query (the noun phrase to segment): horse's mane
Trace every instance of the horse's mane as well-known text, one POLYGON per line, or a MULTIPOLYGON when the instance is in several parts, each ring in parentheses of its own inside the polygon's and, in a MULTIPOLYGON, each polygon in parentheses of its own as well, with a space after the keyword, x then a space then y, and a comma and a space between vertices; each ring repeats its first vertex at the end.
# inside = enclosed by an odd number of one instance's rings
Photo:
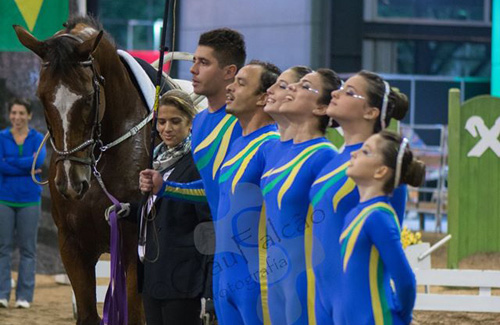
MULTIPOLYGON (((80 24, 85 25, 93 29, 97 32, 103 30, 102 24, 98 20, 91 16, 75 16, 70 18, 63 25, 65 29, 60 30, 56 35, 45 41, 46 52, 44 60, 50 64, 47 67, 51 74, 60 74, 69 75, 75 71, 76 63, 75 40, 67 37, 60 37, 61 34, 72 34, 84 40, 88 39, 90 35, 88 31, 76 32, 73 30, 80 24)), ((115 47, 115 43, 108 33, 105 32, 103 36, 113 47, 115 47)))
POLYGON ((83 24, 93 28, 97 30, 103 30, 103 26, 102 25, 97 19, 92 16, 73 16, 69 18, 67 22, 63 23, 63 26, 66 27, 65 33, 69 33, 79 24, 83 24))

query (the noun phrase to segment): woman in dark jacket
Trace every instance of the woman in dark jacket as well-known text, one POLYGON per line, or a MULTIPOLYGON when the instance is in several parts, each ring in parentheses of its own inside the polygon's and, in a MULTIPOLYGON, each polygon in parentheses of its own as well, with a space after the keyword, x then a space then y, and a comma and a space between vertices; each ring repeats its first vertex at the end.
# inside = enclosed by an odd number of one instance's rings
MULTIPOLYGON (((212 224, 210 210, 206 203, 195 204, 163 198, 155 201, 153 217, 149 215, 146 225, 146 244, 144 250, 139 245, 139 256, 141 260, 138 269, 139 290, 142 294, 144 308, 148 325, 161 324, 200 324, 201 298, 209 298, 211 294, 211 280, 212 256, 202 254, 195 246, 195 228, 198 235, 200 229, 209 229, 212 224)), ((189 95, 179 90, 170 90, 161 97, 159 104, 157 130, 163 142, 154 151, 154 168, 160 172, 165 180, 185 183, 201 179, 191 153, 191 124, 196 111, 189 95)), ((140 213, 136 213, 138 206, 133 204, 128 219, 140 218, 140 213)))

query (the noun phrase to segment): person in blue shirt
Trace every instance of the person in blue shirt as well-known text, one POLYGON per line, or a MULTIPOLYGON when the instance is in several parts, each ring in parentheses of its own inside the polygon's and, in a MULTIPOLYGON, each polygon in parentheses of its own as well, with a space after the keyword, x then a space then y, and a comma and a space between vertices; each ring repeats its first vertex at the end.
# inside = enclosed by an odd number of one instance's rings
MULTIPOLYGON (((320 244, 313 247, 311 266, 312 264, 314 272, 310 272, 310 283, 315 283, 314 290, 310 290, 311 297, 309 301, 313 304, 312 308, 316 311, 315 315, 317 324, 342 324, 341 310, 338 306, 342 297, 340 293, 339 280, 341 271, 340 258, 340 249, 338 241, 345 217, 359 202, 359 193, 353 180, 347 177, 346 172, 352 152, 359 149, 371 135, 378 132, 390 123, 391 117, 401 121, 408 109, 408 101, 404 94, 392 90, 386 82, 378 75, 367 71, 361 71, 347 80, 341 88, 332 92, 332 99, 326 112, 342 129, 345 142, 343 148, 337 157, 331 161, 322 169, 310 190, 310 198, 313 210, 311 218, 312 222, 313 234, 320 244)), ((401 223, 405 209, 406 195, 405 186, 397 188, 391 199, 391 203, 395 209, 401 223)))
POLYGON ((213 216, 217 216, 219 186, 218 179, 220 168, 232 142, 241 135, 241 128, 234 115, 226 114, 226 87, 233 82, 235 76, 239 69, 243 67, 246 57, 246 52, 244 38, 239 32, 226 28, 222 28, 206 32, 201 35, 194 56, 193 63, 190 69, 193 88, 196 94, 206 96, 209 106, 195 116, 192 129, 192 150, 195 162, 202 178, 208 202, 213 216))
MULTIPOLYGON (((29 121, 33 118, 29 102, 23 99, 13 99, 9 105, 9 115, 11 126, 0 132, 0 307, 7 308, 11 291, 11 257, 15 239, 20 251, 20 260, 16 291, 16 308, 29 308, 33 298, 35 284, 36 250, 38 224, 40 216, 41 194, 41 187, 33 182, 31 175, 31 170, 35 155, 43 139, 43 135, 33 129, 29 129, 29 121)), ((44 146, 40 151, 35 167, 38 174, 46 155, 44 146)))
POLYGON ((275 81, 281 71, 271 63, 253 60, 238 72, 234 82, 227 87, 227 112, 237 117, 243 131, 242 136, 234 141, 221 167, 219 179, 219 203, 217 221, 215 222, 216 250, 214 265, 214 275, 218 271, 219 281, 219 291, 214 293, 214 299, 218 299, 221 312, 217 319, 223 324, 263 324, 260 299, 258 234, 261 210, 263 201, 259 186, 263 165, 253 164, 253 158, 261 146, 270 141, 279 139, 279 134, 273 119, 263 110, 267 97, 266 91, 275 81))
POLYGON ((425 165, 414 157, 408 146, 408 140, 395 133, 384 130, 366 140, 361 148, 353 153, 346 173, 357 184, 360 195, 360 203, 346 216, 340 237, 342 270, 341 275, 341 309, 346 324, 410 324, 416 296, 416 280, 402 248, 400 233, 400 222, 390 203, 390 196, 394 189, 401 184, 408 184, 412 186, 421 186, 425 176, 425 165))
MULTIPOLYGON (((206 32, 201 35, 194 56, 193 63, 190 69, 193 87, 195 94, 207 96, 208 107, 196 115, 193 121, 192 132, 192 149, 193 157, 201 177, 212 216, 217 216, 219 189, 218 179, 220 168, 230 146, 234 140, 241 136, 241 128, 235 116, 227 114, 225 109, 226 87, 232 83, 237 72, 245 64, 246 52, 244 37, 238 32, 227 27, 206 32)), ((214 293, 218 291, 216 278, 214 277, 213 287, 214 293)), ((220 313, 217 302, 215 302, 216 314, 220 313)))
POLYGON ((327 69, 320 69, 303 77, 299 82, 288 85, 287 92, 279 110, 289 121, 294 131, 293 143, 272 168, 265 172, 261 180, 261 189, 265 199, 266 233, 260 243, 265 264, 260 270, 266 277, 269 317, 272 324, 304 324, 308 322, 307 296, 306 255, 311 246, 309 228, 306 221, 309 204, 307 192, 323 166, 336 156, 335 147, 323 136, 329 120, 326 110, 331 98, 331 92, 340 86, 340 79, 334 71, 327 69))

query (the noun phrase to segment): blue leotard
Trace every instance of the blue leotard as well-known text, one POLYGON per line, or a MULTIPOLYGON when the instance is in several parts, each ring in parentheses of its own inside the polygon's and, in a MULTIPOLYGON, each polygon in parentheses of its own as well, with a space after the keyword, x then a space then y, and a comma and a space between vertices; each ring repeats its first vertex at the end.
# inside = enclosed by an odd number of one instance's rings
MULTIPOLYGON (((217 216, 217 211, 219 200, 219 182, 218 178, 222 164, 226 156, 228 149, 235 140, 241 136, 242 130, 235 116, 227 114, 224 106, 215 112, 210 112, 206 109, 197 114, 193 120, 192 137, 192 147, 193 157, 200 174, 209 206, 213 217, 217 216)), ((217 275, 215 270, 213 270, 213 292, 219 292, 217 275)), ((221 314, 220 308, 215 300, 215 307, 217 315, 221 314)))
POLYGON ((219 192, 219 183, 218 179, 220 168, 233 141, 240 137, 242 130, 235 116, 227 114, 224 106, 215 112, 211 113, 207 108, 196 115, 193 121, 192 142, 192 151, 195 162, 201 176, 209 205, 213 216, 217 215, 219 192))
POLYGON ((214 263, 214 278, 219 278, 218 292, 214 292, 214 298, 219 306, 220 312, 218 319, 221 324, 262 324, 263 320, 260 296, 259 265, 259 224, 263 200, 259 185, 264 167, 263 162, 254 158, 262 145, 269 141, 279 139, 276 125, 272 124, 261 128, 248 135, 240 137, 232 144, 220 170, 219 183, 219 200, 218 215, 215 222, 216 244, 216 251, 214 263))
POLYGON ((306 257, 312 244, 310 235, 311 227, 306 222, 309 205, 308 191, 323 166, 337 155, 333 145, 324 138, 317 138, 301 143, 292 145, 269 171, 265 172, 262 178, 261 185, 265 200, 266 216, 265 253, 266 265, 267 287, 270 319, 273 324, 304 324, 308 323, 307 294, 306 257))
MULTIPOLYGON (((313 210, 312 219, 313 235, 320 245, 313 246, 311 263, 315 272, 309 274, 309 283, 315 283, 315 290, 310 290, 309 302, 314 303, 315 316, 317 324, 343 324, 341 310, 338 306, 341 298, 339 284, 341 270, 340 255, 340 247, 338 241, 347 213, 359 203, 359 193, 353 180, 347 177, 346 172, 350 159, 351 153, 361 148, 363 143, 346 146, 343 151, 324 167, 313 184, 309 194, 313 210)), ((406 187, 396 189, 395 194, 391 199, 391 204, 397 208, 396 210, 401 223, 404 213, 404 208, 406 200, 406 187)))
POLYGON ((360 203, 352 211, 347 214, 340 238, 342 267, 341 280, 341 303, 342 313, 347 324, 409 324, 416 296, 416 284, 415 277, 405 256, 400 240, 400 227, 399 222, 387 196, 379 196, 360 203))

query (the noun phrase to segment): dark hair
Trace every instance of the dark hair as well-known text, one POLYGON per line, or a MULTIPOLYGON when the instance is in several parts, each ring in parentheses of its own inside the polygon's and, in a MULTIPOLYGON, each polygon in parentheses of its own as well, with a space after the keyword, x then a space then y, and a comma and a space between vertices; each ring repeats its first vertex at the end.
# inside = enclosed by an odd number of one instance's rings
POLYGON ((168 91, 162 95, 159 102, 159 106, 171 105, 177 108, 181 113, 187 117, 189 121, 192 121, 197 111, 192 100, 188 94, 182 90, 177 89, 173 89, 168 91))
POLYGON ((16 105, 20 105, 25 107, 27 111, 28 114, 31 114, 32 110, 31 108, 31 104, 29 100, 25 98, 12 98, 9 102, 8 106, 9 114, 11 111, 13 106, 16 105))
POLYGON ((299 80, 306 75, 314 71, 310 68, 306 66, 302 66, 298 65, 300 66, 294 66, 289 69, 295 73, 298 82, 298 80, 299 80))
POLYGON ((257 93, 266 93, 267 89, 273 85, 276 81, 278 77, 281 73, 281 71, 278 67, 271 63, 258 60, 251 60, 247 65, 256 65, 261 67, 262 71, 260 79, 260 85, 257 93))
POLYGON ((227 28, 220 28, 203 33, 199 39, 198 46, 208 46, 214 50, 214 55, 217 60, 220 67, 223 67, 234 64, 238 70, 243 66, 246 59, 246 48, 244 38, 238 31, 227 28))
MULTIPOLYGON (((370 71, 362 70, 356 75, 362 76, 368 85, 366 90, 367 96, 367 102, 371 107, 375 107, 382 110, 383 100, 385 92, 385 84, 383 79, 378 75, 370 71)), ((394 91, 391 87, 388 97, 387 110, 385 120, 385 125, 388 126, 392 117, 397 120, 402 120, 405 116, 408 110, 409 105, 407 96, 399 91, 394 91)), ((380 117, 375 123, 374 128, 374 133, 379 132, 382 128, 380 117)))
MULTIPOLYGON (((382 155, 383 164, 394 171, 392 175, 383 188, 383 191, 388 194, 393 192, 395 185, 395 174, 397 163, 397 158, 403 138, 400 134, 386 130, 382 130, 378 135, 382 138, 382 142, 380 147, 380 151, 382 155)), ((425 177, 425 164, 421 161, 415 158, 409 146, 406 146, 401 165, 401 174, 398 186, 401 184, 406 184, 417 187, 423 184, 425 177)))
MULTIPOLYGON (((328 105, 330 102, 332 97, 331 96, 332 91, 338 89, 341 85, 341 80, 337 73, 330 69, 325 68, 321 68, 316 71, 320 76, 322 81, 322 87, 320 97, 317 102, 324 105, 328 105)), ((326 115, 319 117, 320 125, 320 129, 323 134, 325 133, 331 119, 326 115)))

